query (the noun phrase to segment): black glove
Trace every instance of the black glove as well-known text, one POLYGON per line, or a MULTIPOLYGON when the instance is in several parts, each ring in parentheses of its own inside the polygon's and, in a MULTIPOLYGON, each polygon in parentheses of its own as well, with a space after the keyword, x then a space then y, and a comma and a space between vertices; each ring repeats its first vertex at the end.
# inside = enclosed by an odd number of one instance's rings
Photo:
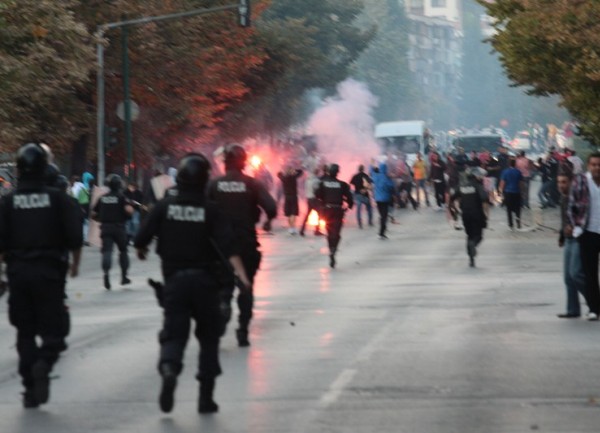
POLYGON ((159 306, 163 307, 163 295, 164 287, 163 283, 159 282, 149 278, 147 282, 153 289, 159 306))

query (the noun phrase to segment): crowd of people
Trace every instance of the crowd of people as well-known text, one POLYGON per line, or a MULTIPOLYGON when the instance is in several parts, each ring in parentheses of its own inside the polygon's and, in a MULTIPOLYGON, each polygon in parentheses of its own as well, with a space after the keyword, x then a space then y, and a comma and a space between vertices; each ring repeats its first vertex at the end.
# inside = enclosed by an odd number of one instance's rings
MULTIPOLYGON (((0 198, 0 253, 8 269, 9 319, 16 329, 19 370, 24 388, 23 406, 30 409, 49 402, 50 374, 61 353, 67 349, 66 338, 70 331, 69 312, 65 305, 67 275, 77 277, 82 247, 90 235, 85 222, 91 218, 100 224, 104 289, 112 290, 110 274, 114 245, 119 250, 120 285, 130 284, 128 246, 133 243, 139 259, 146 260, 150 244, 155 241, 165 282, 151 282, 164 313, 158 367, 162 382, 158 403, 163 412, 173 410, 175 392, 192 319, 197 323, 195 335, 201 345, 197 378, 200 382, 198 412, 210 414, 219 410, 213 396, 217 376, 221 374, 218 345, 232 314, 231 304, 237 287, 238 325, 235 334, 239 347, 250 346, 249 329, 253 315, 255 277, 262 259, 255 227, 264 213, 263 230, 271 232, 278 205, 270 190, 277 185, 244 173, 248 157, 245 149, 236 143, 223 148, 223 173, 211 179, 211 162, 200 152, 183 156, 176 171, 169 175, 175 179, 148 203, 134 182, 127 186, 121 177, 113 173, 106 178, 107 190, 94 199, 94 175, 87 173, 68 182, 53 163, 49 148, 28 142, 17 153, 17 185, 0 198)), ((530 206, 528 190, 533 170, 542 173, 542 186, 539 195, 542 207, 560 203, 562 214, 560 246, 564 247, 564 270, 568 309, 559 318, 580 318, 579 292, 589 307, 588 320, 598 320, 600 309, 600 289, 598 283, 598 260, 600 252, 600 154, 593 153, 585 164, 572 152, 551 152, 538 162, 530 161, 523 152, 515 158, 502 146, 494 156, 489 152, 467 154, 461 149, 445 155, 433 150, 409 163, 406 155, 392 153, 358 166, 349 183, 339 179, 340 166, 336 163, 309 167, 286 166, 278 175, 289 236, 305 235, 309 214, 314 210, 325 223, 325 234, 317 223, 314 235, 326 235, 330 268, 335 268, 346 211, 355 208, 358 228, 375 225, 373 208, 379 213, 378 238, 387 240, 387 225, 398 217, 394 209, 427 206, 446 213, 457 229, 465 229, 466 251, 472 268, 488 221, 490 205, 505 206, 509 229, 521 226, 521 208, 530 206), (295 226, 300 213, 298 184, 305 174, 306 213, 298 231, 295 226)))
MULTIPOLYGON (((600 183, 598 167, 600 157, 597 153, 590 156, 586 164, 573 150, 567 148, 559 149, 551 147, 544 156, 534 161, 522 150, 515 155, 502 145, 494 155, 488 151, 466 153, 460 148, 454 153, 443 155, 434 150, 426 158, 418 152, 414 162, 409 164, 405 155, 390 153, 385 157, 372 160, 367 170, 361 163, 350 180, 353 198, 347 207, 356 206, 356 222, 359 229, 364 227, 363 208, 369 227, 374 225, 373 208, 379 212, 379 238, 385 241, 388 222, 396 222, 393 209, 411 207, 416 211, 423 203, 429 208, 434 202, 436 210, 446 210, 456 229, 464 229, 467 236, 467 252, 470 267, 474 267, 477 247, 483 239, 483 229, 487 227, 490 206, 499 206, 506 209, 508 230, 522 229, 522 209, 532 207, 530 194, 531 180, 537 173, 540 177, 540 187, 537 194, 540 209, 556 207, 560 204, 562 216, 560 247, 564 246, 565 280, 568 296, 566 313, 558 314, 561 319, 581 316, 577 293, 582 294, 589 308, 588 320, 598 320, 598 266, 600 197, 594 196, 600 183)), ((326 179, 327 166, 309 173, 306 182, 306 195, 308 203, 300 234, 304 235, 306 221, 311 211, 319 212, 322 206, 314 192, 321 184, 318 179, 326 179)), ((280 180, 296 184, 302 170, 291 170, 293 179, 279 173, 280 180)), ((295 234, 293 222, 290 218, 290 234, 295 234)), ((290 207, 286 204, 283 210, 288 217, 290 207)), ((314 235, 321 235, 317 224, 314 235)), ((334 229, 338 237, 341 224, 334 229)), ((293 193, 297 204, 297 188, 293 193)), ((335 254, 335 250, 330 245, 330 253, 335 254)), ((332 258, 331 267, 336 264, 332 258)))

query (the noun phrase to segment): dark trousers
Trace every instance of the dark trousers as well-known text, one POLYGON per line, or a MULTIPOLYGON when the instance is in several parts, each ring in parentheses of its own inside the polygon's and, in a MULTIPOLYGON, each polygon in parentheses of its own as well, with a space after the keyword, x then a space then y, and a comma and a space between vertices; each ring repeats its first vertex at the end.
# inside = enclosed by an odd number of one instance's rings
POLYGON ((476 247, 480 244, 483 239, 484 219, 479 216, 475 216, 467 214, 463 214, 462 221, 463 219, 463 224, 467 238, 467 254, 470 256, 475 256, 476 252, 476 247))
MULTIPOLYGON (((304 233, 306 224, 308 220, 310 214, 312 210, 315 210, 320 215, 320 211, 319 200, 315 198, 312 198, 307 200, 307 212, 301 226, 300 233, 304 233)), ((315 229, 315 233, 319 233, 319 226, 318 223, 315 229)))
POLYGON ((439 207, 443 206, 444 202, 445 204, 445 199, 446 185, 444 181, 438 182, 434 182, 434 187, 436 202, 439 207))
POLYGON ((378 211, 380 216, 380 227, 379 234, 380 236, 384 236, 386 232, 387 226, 387 222, 389 210, 390 203, 388 202, 378 202, 380 201, 376 202, 378 211))
POLYGON ((341 239, 341 231, 343 224, 344 211, 340 206, 335 208, 325 208, 324 213, 326 224, 328 245, 331 256, 336 253, 339 243, 341 239))
POLYGON ((65 308, 65 270, 66 264, 55 262, 49 263, 44 261, 10 262, 7 268, 9 280, 9 321, 17 329, 17 339, 16 346, 19 357, 19 373, 26 388, 33 386, 32 367, 38 360, 43 360, 51 369, 58 359, 60 352, 66 349, 65 338, 68 333, 68 313, 65 308), (41 345, 36 341, 36 337, 40 337, 41 345))
POLYGON ((410 201, 410 202, 414 209, 418 208, 418 203, 412 196, 412 190, 413 186, 412 182, 402 182, 398 188, 398 192, 400 207, 405 207, 407 203, 403 201, 404 195, 403 197, 403 192, 407 193, 406 194, 406 200, 410 201))
POLYGON ((521 197, 520 193, 504 193, 504 203, 506 207, 507 212, 508 224, 511 229, 513 226, 513 213, 515 214, 517 227, 520 228, 521 226, 521 197))
POLYGON ((102 224, 101 230, 102 250, 102 268, 104 273, 108 273, 112 266, 112 262, 113 246, 116 244, 119 251, 119 260, 121 271, 123 276, 126 276, 129 266, 129 259, 127 249, 128 239, 125 226, 120 224, 102 224))
POLYGON ((222 373, 219 361, 220 323, 219 297, 218 286, 213 276, 203 270, 184 270, 166 278, 163 296, 164 317, 162 330, 159 335, 160 349, 159 372, 164 364, 171 365, 179 375, 183 367, 183 360, 185 348, 189 337, 192 319, 196 322, 195 335, 200 345, 197 380, 213 379, 222 373))
MULTIPOLYGON (((246 331, 253 316, 253 307, 254 303, 253 288, 249 291, 239 291, 237 299, 239 314, 238 318, 239 328, 246 331)), ((220 300, 222 312, 221 329, 221 336, 225 333, 227 324, 231 317, 231 301, 233 297, 235 289, 235 282, 231 279, 226 279, 220 288, 220 300)), ((253 285, 254 279, 259 268, 262 256, 260 251, 255 248, 247 246, 240 254, 243 266, 249 279, 253 285)))
MULTIPOLYGON (((253 306, 254 304, 253 289, 249 291, 239 291, 237 299, 237 303, 239 311, 238 321, 240 329, 247 329, 253 316, 253 306)), ((254 284, 254 279, 259 268, 262 256, 260 251, 253 249, 252 250, 242 251, 241 256, 242 262, 247 275, 253 286, 254 284)))
POLYGON ((600 241, 600 234, 586 231, 579 237, 579 243, 583 270, 585 274, 586 290, 586 299, 592 313, 600 314, 600 291, 598 271, 599 271, 600 241))

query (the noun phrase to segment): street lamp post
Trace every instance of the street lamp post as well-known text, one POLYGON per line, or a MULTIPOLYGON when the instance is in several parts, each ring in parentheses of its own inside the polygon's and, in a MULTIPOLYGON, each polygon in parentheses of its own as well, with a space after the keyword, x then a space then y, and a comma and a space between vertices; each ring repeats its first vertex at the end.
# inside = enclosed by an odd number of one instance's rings
POLYGON ((100 25, 97 31, 97 126, 98 184, 102 184, 105 177, 105 145, 104 141, 105 115, 105 93, 104 70, 104 47, 102 39, 108 30, 119 28, 123 29, 122 37, 123 57, 124 112, 127 150, 127 164, 129 176, 131 176, 132 158, 131 111, 131 102, 129 92, 129 73, 127 41, 128 37, 128 28, 134 25, 141 25, 153 22, 185 18, 229 10, 237 9, 241 26, 246 27, 250 25, 250 0, 239 0, 239 3, 235 4, 176 13, 152 17, 145 17, 100 25))

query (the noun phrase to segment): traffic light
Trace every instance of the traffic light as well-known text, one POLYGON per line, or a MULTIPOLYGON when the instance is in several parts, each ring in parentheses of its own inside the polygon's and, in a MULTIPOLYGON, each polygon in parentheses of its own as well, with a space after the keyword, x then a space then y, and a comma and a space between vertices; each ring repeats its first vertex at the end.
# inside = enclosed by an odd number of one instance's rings
POLYGON ((238 9, 239 13, 239 22, 240 26, 244 27, 248 27, 252 24, 250 19, 251 13, 250 0, 240 0, 238 9))
POLYGON ((118 145, 118 138, 117 134, 118 130, 116 127, 111 127, 107 125, 105 125, 104 132, 105 132, 104 143, 105 147, 105 151, 109 151, 111 150, 118 145))

